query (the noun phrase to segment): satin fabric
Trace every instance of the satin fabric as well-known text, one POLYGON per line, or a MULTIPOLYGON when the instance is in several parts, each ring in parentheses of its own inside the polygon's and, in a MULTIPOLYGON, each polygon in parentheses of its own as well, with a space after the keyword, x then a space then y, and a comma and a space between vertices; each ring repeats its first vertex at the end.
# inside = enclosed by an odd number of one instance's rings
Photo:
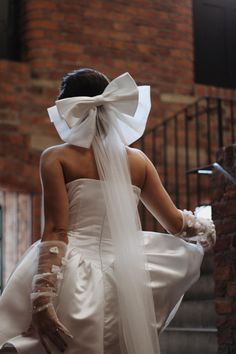
POLYGON ((94 137, 96 133, 96 124, 98 107, 103 106, 104 114, 108 120, 116 120, 119 128, 119 134, 122 141, 125 145, 129 145, 139 139, 143 134, 151 107, 150 94, 150 86, 137 86, 130 74, 126 72, 110 82, 101 95, 90 97, 83 96, 66 98, 56 101, 56 105, 48 108, 48 113, 51 121, 54 125, 61 139, 70 144, 87 148, 91 146, 94 137))
MULTIPOLYGON (((70 207, 68 236, 69 240, 64 278, 59 294, 54 303, 59 318, 75 337, 67 341, 68 347, 65 354, 121 354, 118 335, 118 324, 119 314, 117 298, 116 281, 114 274, 114 267, 115 261, 101 185, 102 181, 89 179, 78 179, 67 184, 70 207)), ((146 267, 149 271, 151 280, 148 285, 153 291, 157 321, 156 325, 158 333, 164 329, 175 314, 180 304, 183 295, 199 277, 203 253, 202 246, 188 243, 171 235, 151 232, 141 232, 144 239, 144 250, 147 257, 146 267)), ((38 250, 36 241, 28 250, 11 276, 0 300, 0 346, 9 343, 13 345, 19 354, 41 354, 46 353, 35 332, 27 336, 23 334, 29 327, 31 320, 31 308, 30 297, 32 276, 36 273, 38 250)), ((140 192, 138 187, 132 186, 138 203, 140 192)), ((58 350, 52 345, 53 353, 58 354, 58 350)))

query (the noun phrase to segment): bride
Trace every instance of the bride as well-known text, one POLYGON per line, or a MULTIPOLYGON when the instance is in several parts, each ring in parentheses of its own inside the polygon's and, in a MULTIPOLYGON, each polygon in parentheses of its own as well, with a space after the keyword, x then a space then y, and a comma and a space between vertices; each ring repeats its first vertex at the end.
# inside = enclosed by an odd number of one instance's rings
POLYGON ((94 69, 80 69, 64 76, 56 105, 48 109, 49 116, 64 143, 47 149, 42 153, 40 167, 43 195, 45 224, 41 239, 29 248, 10 277, 0 300, 0 344, 2 353, 39 354, 47 353, 88 354, 160 354, 158 334, 166 327, 176 312, 184 294, 198 278, 204 250, 212 246, 215 240, 215 229, 211 220, 198 218, 190 212, 178 210, 165 190, 154 166, 144 153, 128 146, 143 135, 150 108, 150 88, 146 86, 138 87, 128 72, 109 82, 106 76, 94 69), (167 234, 141 231, 137 208, 139 199, 168 232, 167 234))

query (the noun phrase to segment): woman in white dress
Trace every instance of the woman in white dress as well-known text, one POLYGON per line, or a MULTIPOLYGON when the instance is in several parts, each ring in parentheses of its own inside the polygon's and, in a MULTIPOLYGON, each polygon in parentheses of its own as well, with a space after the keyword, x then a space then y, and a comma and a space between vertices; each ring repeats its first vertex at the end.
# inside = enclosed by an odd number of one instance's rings
POLYGON ((210 220, 200 219, 189 212, 177 209, 166 192, 152 163, 142 151, 127 146, 143 134, 150 107, 150 97, 149 86, 137 87, 131 76, 126 73, 110 82, 105 75, 91 69, 82 69, 66 75, 62 82, 60 94, 55 106, 47 111, 64 143, 47 149, 41 155, 40 168, 43 193, 45 224, 41 240, 32 245, 23 257, 10 278, 0 300, 0 352, 27 354, 59 353, 76 354, 160 354, 158 333, 165 328, 177 310, 183 295, 198 278, 203 255, 203 249, 212 246, 215 238, 214 226, 210 220), (139 198, 170 234, 141 232, 137 209, 139 198), (193 236, 197 244, 187 243, 193 236))

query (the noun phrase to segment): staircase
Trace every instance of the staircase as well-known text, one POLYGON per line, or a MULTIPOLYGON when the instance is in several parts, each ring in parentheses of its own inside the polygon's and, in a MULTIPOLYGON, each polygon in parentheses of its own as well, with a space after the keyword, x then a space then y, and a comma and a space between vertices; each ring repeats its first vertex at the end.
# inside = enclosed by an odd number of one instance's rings
POLYGON ((215 323, 214 294, 214 284, 212 275, 213 269, 213 258, 211 254, 206 254, 202 266, 201 276, 199 279, 185 295, 182 303, 175 317, 166 329, 160 336, 161 354, 217 354, 217 332, 215 323))
MULTIPOLYGON (((217 97, 207 97, 199 97, 194 103, 185 107, 170 117, 166 118, 146 132, 142 138, 135 145, 146 153, 156 167, 167 191, 178 208, 183 209, 193 210, 197 207, 211 204, 211 182, 210 176, 213 168, 219 168, 215 162, 217 151, 224 146, 228 146, 235 142, 236 134, 236 121, 235 117, 236 107, 236 100, 217 97)), ((184 299, 175 317, 165 331, 160 336, 161 354, 216 354, 218 348, 217 341, 216 318, 214 303, 213 254, 207 254, 204 258, 200 280, 185 294, 184 299)), ((140 211, 143 229, 163 232, 164 231, 144 207, 140 211)))

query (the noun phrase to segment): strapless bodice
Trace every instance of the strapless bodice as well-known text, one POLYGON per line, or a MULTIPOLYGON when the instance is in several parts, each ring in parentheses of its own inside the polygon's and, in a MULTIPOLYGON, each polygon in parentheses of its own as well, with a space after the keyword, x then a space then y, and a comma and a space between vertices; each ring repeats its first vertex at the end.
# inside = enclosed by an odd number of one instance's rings
MULTIPOLYGON (((69 225, 68 230, 71 235, 75 232, 78 235, 95 236, 104 239, 110 238, 109 226, 106 213, 106 209, 102 187, 102 181, 94 179, 81 178, 72 181, 66 184, 69 201, 69 225)), ((135 194, 137 203, 140 195, 140 188, 133 185, 133 190, 135 194)))

